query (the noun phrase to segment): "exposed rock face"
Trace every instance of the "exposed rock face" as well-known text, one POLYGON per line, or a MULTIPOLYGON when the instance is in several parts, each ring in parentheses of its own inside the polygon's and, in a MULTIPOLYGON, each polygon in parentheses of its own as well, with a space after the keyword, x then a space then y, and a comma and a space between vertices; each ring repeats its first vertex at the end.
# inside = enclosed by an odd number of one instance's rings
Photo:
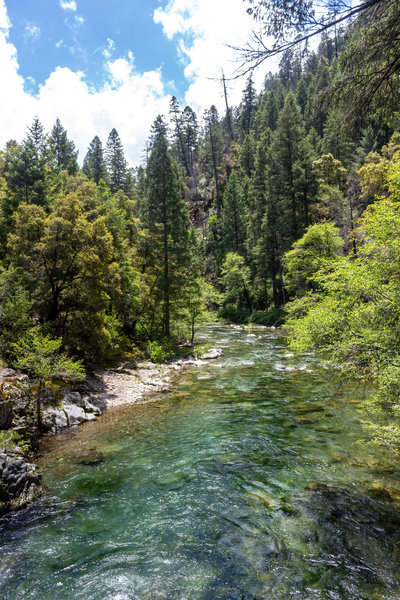
POLYGON ((17 456, 13 456, 7 451, 0 450, 0 516, 11 510, 17 510, 23 508, 40 495, 42 489, 41 486, 40 477, 36 472, 34 465, 17 456))
POLYGON ((101 410, 78 392, 66 390, 63 395, 61 403, 57 407, 51 406, 45 407, 43 411, 43 424, 50 430, 57 431, 65 427, 71 427, 79 424, 85 421, 93 420, 101 414, 101 410))
POLYGON ((13 416, 12 406, 10 402, 4 402, 0 400, 0 430, 5 430, 10 428, 12 424, 13 416))

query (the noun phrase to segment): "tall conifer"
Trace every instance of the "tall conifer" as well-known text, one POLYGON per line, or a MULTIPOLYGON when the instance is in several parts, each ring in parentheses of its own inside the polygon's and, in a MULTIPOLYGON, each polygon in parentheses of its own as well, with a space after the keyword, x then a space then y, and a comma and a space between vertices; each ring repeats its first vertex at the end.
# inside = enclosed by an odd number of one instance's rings
POLYGON ((177 166, 170 154, 167 141, 165 124, 162 118, 158 117, 153 126, 152 133, 152 148, 147 167, 147 191, 143 217, 145 227, 148 231, 151 242, 147 263, 152 278, 151 287, 153 291, 153 299, 156 313, 159 303, 161 306, 161 322, 158 328, 159 333, 168 338, 171 334, 171 323, 179 301, 185 281, 185 276, 189 263, 189 219, 177 166))
POLYGON ((128 167, 127 162, 125 159, 122 143, 118 133, 114 127, 109 135, 106 146, 105 153, 105 160, 108 172, 110 187, 113 194, 120 189, 125 189, 126 179, 127 179, 128 167))
POLYGON ((84 160, 82 169, 91 181, 92 179, 97 184, 99 183, 100 179, 107 180, 107 172, 104 157, 103 149, 101 141, 98 136, 95 136, 90 144, 84 160))

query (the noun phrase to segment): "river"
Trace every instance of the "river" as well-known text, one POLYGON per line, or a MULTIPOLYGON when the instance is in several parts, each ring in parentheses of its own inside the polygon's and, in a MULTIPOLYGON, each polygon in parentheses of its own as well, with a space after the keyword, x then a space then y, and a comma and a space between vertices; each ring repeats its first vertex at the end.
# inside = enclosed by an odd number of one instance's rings
POLYGON ((9 600, 317 600, 400 600, 400 486, 398 465, 366 444, 361 425, 361 390, 335 388, 316 357, 289 357, 282 332, 257 329, 251 332, 216 325, 207 327, 200 337, 225 351, 221 358, 201 367, 191 367, 183 374, 173 391, 155 398, 150 402, 108 412, 98 421, 45 440, 40 463, 47 488, 46 496, 26 511, 5 522, 0 533, 0 597, 9 600))

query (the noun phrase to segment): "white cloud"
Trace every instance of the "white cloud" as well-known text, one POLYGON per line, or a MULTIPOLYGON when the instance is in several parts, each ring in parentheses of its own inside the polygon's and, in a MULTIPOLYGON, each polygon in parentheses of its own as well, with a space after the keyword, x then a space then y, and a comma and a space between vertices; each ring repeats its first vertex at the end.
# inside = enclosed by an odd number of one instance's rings
POLYGON ((74 72, 68 68, 57 67, 39 88, 38 94, 34 96, 26 91, 27 81, 20 75, 16 48, 8 41, 8 30, 10 26, 4 6, 4 0, 0 0, 0 23, 5 25, 0 32, 0 79, 2 83, 2 92, 0 96, 0 149, 10 139, 22 140, 36 113, 49 132, 58 116, 80 152, 79 157, 81 163, 89 145, 95 135, 99 135, 104 144, 112 127, 116 128, 124 145, 127 158, 131 165, 139 164, 145 142, 148 138, 151 125, 158 114, 167 114, 170 98, 165 91, 160 70, 153 70, 142 73, 136 72, 132 53, 126 58, 109 59, 105 64, 108 79, 106 84, 98 91, 90 88, 82 72, 74 72))
MULTIPOLYGON (((178 54, 185 63, 185 75, 190 82, 185 98, 186 102, 199 111, 209 107, 212 102, 221 110, 225 110, 220 81, 223 67, 226 78, 234 77, 239 66, 237 53, 228 46, 242 47, 250 38, 255 22, 246 12, 243 0, 176 0, 170 0, 166 7, 155 9, 153 17, 155 22, 162 25, 164 33, 168 38, 176 41, 178 54)), ((246 79, 240 78, 228 82, 230 105, 236 105, 240 102, 246 79)), ((274 64, 269 64, 257 70, 254 76, 255 84, 259 90, 268 70, 274 70, 274 64)))
POLYGON ((29 118, 35 114, 35 103, 34 99, 24 92, 24 79, 18 74, 18 65, 16 48, 8 40, 8 33, 11 25, 8 19, 4 0, 0 0, 0 79, 2 82, 2 92, 0 95, 0 125, 1 147, 9 138, 19 139, 23 136, 27 125, 24 121, 23 115, 29 114, 29 118))
POLYGON ((103 56, 107 59, 109 59, 112 55, 114 52, 116 48, 115 42, 112 39, 108 38, 107 39, 106 46, 103 50, 103 56))
POLYGON ((0 30, 4 30, 2 31, 7 32, 11 26, 9 19, 8 20, 7 10, 4 2, 0 0, 0 30))
POLYGON ((75 0, 60 0, 60 5, 63 10, 70 10, 74 12, 76 12, 77 8, 77 5, 75 0))
MULTIPOLYGON (((98 134, 104 144, 112 127, 116 128, 123 142, 128 160, 133 165, 140 162, 144 144, 149 134, 151 125, 158 114, 168 115, 170 97, 166 89, 173 88, 171 83, 164 85, 160 68, 141 73, 136 70, 132 51, 125 58, 115 56, 113 41, 108 38, 103 48, 107 81, 101 89, 93 90, 82 72, 75 72, 68 68, 57 67, 39 87, 38 93, 34 95, 28 92, 29 86, 20 74, 16 47, 9 41, 8 32, 11 25, 8 18, 4 0, 0 0, 0 79, 2 83, 2 92, 0 96, 0 149, 11 137, 21 142, 36 113, 49 132, 58 116, 79 150, 81 162, 93 137, 98 134)), ((185 75, 191 81, 184 100, 194 108, 201 110, 214 103, 223 111, 223 99, 219 82, 210 78, 220 78, 222 65, 227 75, 234 70, 233 52, 223 44, 228 41, 232 44, 245 41, 253 24, 243 8, 243 0, 170 0, 168 6, 155 12, 154 19, 163 26, 164 32, 176 42, 185 65, 185 75)), ((239 102, 245 82, 241 79, 230 83, 230 102, 232 106, 239 102)), ((260 73, 258 83, 263 79, 265 73, 260 73)), ((76 3, 63 1, 63 5, 76 3)), ((61 39, 56 46, 64 44, 61 39)))
POLYGON ((24 33, 25 38, 26 38, 32 43, 38 41, 40 37, 41 33, 40 29, 35 23, 31 22, 27 22, 25 26, 24 33))

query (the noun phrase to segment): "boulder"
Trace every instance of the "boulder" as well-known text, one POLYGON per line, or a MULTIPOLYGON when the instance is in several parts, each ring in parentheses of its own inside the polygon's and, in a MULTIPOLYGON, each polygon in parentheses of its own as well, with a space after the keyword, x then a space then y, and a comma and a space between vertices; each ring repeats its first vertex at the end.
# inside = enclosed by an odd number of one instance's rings
POLYGON ((47 407, 43 410, 42 419, 43 425, 47 428, 51 430, 56 431, 68 426, 68 420, 66 414, 62 408, 52 407, 47 407))
POLYGON ((23 508, 41 494, 41 485, 40 476, 36 473, 36 469, 34 465, 27 462, 21 457, 12 456, 7 452, 0 451, 0 516, 11 510, 15 510, 23 508))
POLYGON ((156 364, 151 362, 142 362, 137 364, 137 368, 140 369, 156 369, 156 364))
POLYGON ((63 393, 63 400, 65 403, 72 404, 77 404, 78 406, 82 406, 82 397, 80 393, 75 391, 67 390, 66 389, 63 393))
POLYGON ((82 398, 82 407, 86 414, 86 418, 91 421, 94 415, 94 417, 102 415, 101 414, 101 409, 93 404, 86 398, 82 398))
POLYGON ((202 359, 206 360, 215 359, 219 358, 223 353, 221 349, 213 348, 209 350, 202 356, 202 359))
POLYGON ((63 405, 63 409, 66 415, 68 422, 68 426, 72 426, 77 425, 85 421, 86 417, 84 409, 76 404, 72 404, 64 402, 63 405))
POLYGON ((59 406, 48 406, 43 409, 43 414, 42 418, 44 426, 48 429, 53 431, 57 431, 66 427, 74 426, 86 421, 91 421, 96 419, 101 413, 100 408, 91 403, 88 399, 83 397, 80 393, 67 390, 63 393, 64 399, 59 406))

